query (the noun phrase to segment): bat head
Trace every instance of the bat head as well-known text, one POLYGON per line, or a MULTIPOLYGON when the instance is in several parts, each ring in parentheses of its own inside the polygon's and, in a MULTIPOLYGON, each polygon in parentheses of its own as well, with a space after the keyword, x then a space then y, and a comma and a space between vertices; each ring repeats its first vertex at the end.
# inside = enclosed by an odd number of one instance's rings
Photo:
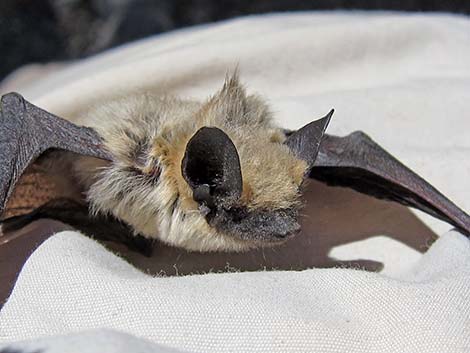
POLYGON ((127 123, 118 122, 114 130, 108 124, 99 131, 116 157, 116 161, 95 180, 88 194, 93 209, 108 212, 130 224, 140 234, 160 239, 169 244, 196 251, 241 251, 282 242, 299 232, 298 216, 301 205, 301 186, 316 157, 322 136, 332 114, 286 136, 286 132, 274 125, 267 105, 259 97, 247 95, 235 76, 227 79, 222 89, 207 101, 200 104, 140 97, 127 102, 123 113, 122 104, 106 108, 105 112, 114 111, 113 120, 92 112, 99 121, 117 121, 124 113, 130 118, 127 123), (136 116, 143 117, 140 125, 135 123, 136 116))
POLYGON ((268 155, 275 148, 277 157, 274 162, 276 166, 270 165, 266 168, 262 168, 270 160, 263 160, 267 154, 246 155, 252 162, 244 161, 245 168, 253 169, 251 174, 256 176, 255 180, 244 183, 240 158, 236 146, 227 134, 217 127, 202 127, 193 135, 187 144, 181 167, 182 175, 192 190, 194 200, 198 203, 199 209, 210 226, 227 235, 258 245, 276 244, 283 241, 299 232, 301 227, 298 222, 299 198, 299 190, 305 174, 314 161, 321 138, 331 115, 325 119, 312 123, 291 135, 282 143, 275 141, 264 141, 271 151, 267 151, 268 155), (265 179, 264 182, 259 182, 257 192, 261 197, 257 198, 252 191, 244 193, 244 187, 252 190, 252 184, 256 184, 256 179, 265 179), (273 194, 270 200, 266 200, 266 194, 273 194), (276 172, 281 174, 282 179, 275 176, 276 172), (276 148, 269 144, 277 144, 276 148))
POLYGON ((236 241, 236 245, 227 248, 242 249, 277 244, 286 240, 300 231, 298 216, 301 205, 300 196, 301 186, 307 173, 314 162, 325 130, 333 112, 331 112, 324 118, 309 124, 286 137, 284 132, 272 125, 271 121, 259 112, 265 112, 263 103, 254 97, 247 97, 242 87, 232 78, 225 85, 222 91, 218 94, 203 107, 202 126, 188 139, 181 162, 181 175, 190 188, 190 192, 200 214, 219 238, 229 238, 236 241), (250 108, 250 98, 255 103, 256 109, 250 108))

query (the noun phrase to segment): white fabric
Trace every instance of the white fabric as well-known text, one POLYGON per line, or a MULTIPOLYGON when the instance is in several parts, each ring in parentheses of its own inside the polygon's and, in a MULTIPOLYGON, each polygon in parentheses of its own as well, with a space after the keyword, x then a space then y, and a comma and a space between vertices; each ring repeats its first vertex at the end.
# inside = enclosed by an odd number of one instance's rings
POLYGON ((3 345, 0 342, 0 352, 4 352, 2 349, 9 349, 4 353, 18 353, 23 352, 28 353, 32 352, 51 353, 185 353, 181 351, 168 348, 128 334, 111 330, 101 329, 65 335, 41 338, 37 339, 11 343, 3 345))
POLYGON ((273 272, 210 274, 179 277, 153 278, 137 270, 90 239, 72 232, 64 232, 49 239, 29 259, 20 276, 13 294, 0 314, 0 342, 103 328, 115 329, 148 339, 163 345, 194 352, 457 352, 469 347, 470 289, 470 241, 457 233, 449 233, 439 239, 414 268, 400 279, 393 279, 380 274, 348 269, 315 269, 298 272, 273 272))
MULTIPOLYGON (((420 252, 425 250, 427 230, 410 215, 379 201, 361 209, 369 200, 341 191, 315 186, 308 203, 316 204, 320 195, 327 195, 308 216, 316 222, 312 228, 325 226, 314 215, 335 213, 343 220, 347 207, 354 215, 347 226, 333 232, 306 234, 303 243, 290 242, 307 251, 314 260, 310 265, 338 265, 325 260, 326 253, 339 260, 373 259, 386 265, 382 275, 343 269, 330 269, 289 272, 226 274, 154 279, 132 268, 90 240, 73 233, 61 234, 48 241, 34 254, 23 271, 13 294, 0 314, 0 340, 4 342, 103 327, 114 328, 170 346, 195 352, 302 352, 419 352, 453 352, 470 347, 470 314, 469 241, 454 232, 440 239, 421 260, 420 252), (378 220, 373 227, 362 228, 363 220, 372 218, 378 220), (332 204, 333 195, 340 195, 339 201, 332 204), (348 231, 357 227, 353 237, 348 231)), ((341 136, 358 129, 365 131, 389 151, 424 177, 465 210, 470 210, 469 126, 470 104, 470 22, 467 17, 444 15, 307 13, 247 18, 199 28, 180 31, 142 41, 78 63, 29 83, 15 86, 14 76, 4 90, 16 89, 33 102, 59 115, 70 116, 106 96, 143 88, 203 98, 219 88, 226 72, 238 65, 249 92, 258 92, 268 98, 280 125, 293 129, 323 115, 332 107, 337 110, 328 131, 341 136)), ((439 235, 450 229, 448 225, 418 214, 439 235)), ((266 255, 282 260, 287 252, 295 259, 296 252, 287 247, 266 255)), ((192 255, 189 270, 197 267, 200 258, 192 255)), ((154 261, 169 262, 162 252, 154 261)), ((219 255, 218 262, 228 259, 230 255, 219 255)))

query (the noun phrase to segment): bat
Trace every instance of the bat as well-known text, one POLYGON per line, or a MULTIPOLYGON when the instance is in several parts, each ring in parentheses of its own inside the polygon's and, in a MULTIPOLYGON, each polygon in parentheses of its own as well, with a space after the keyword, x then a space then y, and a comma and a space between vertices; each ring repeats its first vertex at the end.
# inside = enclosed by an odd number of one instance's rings
POLYGON ((470 235, 470 217, 428 183, 388 153, 363 132, 358 131, 342 137, 325 134, 334 110, 296 131, 286 131, 274 124, 268 105, 258 95, 248 95, 236 74, 226 78, 223 86, 215 95, 202 102, 145 93, 115 98, 101 104, 71 122, 41 110, 14 92, 3 96, 0 123, 0 214, 4 215, 0 224, 0 235, 19 229, 37 219, 48 218, 59 220, 97 238, 122 242, 133 249, 144 252, 149 239, 158 239, 165 243, 192 251, 241 251, 283 243, 300 231, 298 219, 302 203, 302 188, 306 180, 312 178, 333 186, 347 187, 378 198, 397 202, 418 209, 447 222, 466 235, 470 235), (37 207, 22 207, 20 187, 29 185, 24 179, 30 177, 36 191, 48 190, 46 183, 34 178, 37 171, 60 184, 67 197, 48 200, 37 207))

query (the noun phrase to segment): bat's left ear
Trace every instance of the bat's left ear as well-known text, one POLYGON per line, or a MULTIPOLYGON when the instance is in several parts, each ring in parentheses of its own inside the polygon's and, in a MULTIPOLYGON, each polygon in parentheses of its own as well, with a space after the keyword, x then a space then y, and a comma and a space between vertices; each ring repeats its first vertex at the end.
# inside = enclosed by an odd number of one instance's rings
POLYGON ((181 167, 183 176, 193 191, 193 199, 199 203, 205 205, 210 209, 214 209, 221 206, 228 206, 238 201, 242 193, 242 178, 240 162, 237 150, 229 136, 219 129, 214 127, 203 127, 196 132, 187 144, 181 167))
POLYGON ((290 134, 284 143, 289 147, 298 158, 305 161, 310 169, 313 165, 318 154, 319 148, 327 127, 334 112, 333 108, 326 116, 318 120, 311 122, 300 129, 290 134))

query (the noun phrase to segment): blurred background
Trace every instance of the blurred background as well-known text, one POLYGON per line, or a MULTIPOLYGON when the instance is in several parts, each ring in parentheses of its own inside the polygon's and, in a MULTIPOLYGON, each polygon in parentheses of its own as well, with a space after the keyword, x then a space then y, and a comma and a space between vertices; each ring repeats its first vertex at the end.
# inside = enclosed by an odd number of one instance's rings
POLYGON ((276 12, 311 10, 339 10, 343 9, 372 10, 430 11, 437 12, 470 13, 470 1, 466 0, 405 0, 397 1, 375 0, 322 0, 316 1, 294 0, 258 0, 248 1, 226 0, 49 0, 0 0, 0 80, 13 70, 25 64, 82 58, 133 40, 187 26, 213 22, 240 16, 276 12))

